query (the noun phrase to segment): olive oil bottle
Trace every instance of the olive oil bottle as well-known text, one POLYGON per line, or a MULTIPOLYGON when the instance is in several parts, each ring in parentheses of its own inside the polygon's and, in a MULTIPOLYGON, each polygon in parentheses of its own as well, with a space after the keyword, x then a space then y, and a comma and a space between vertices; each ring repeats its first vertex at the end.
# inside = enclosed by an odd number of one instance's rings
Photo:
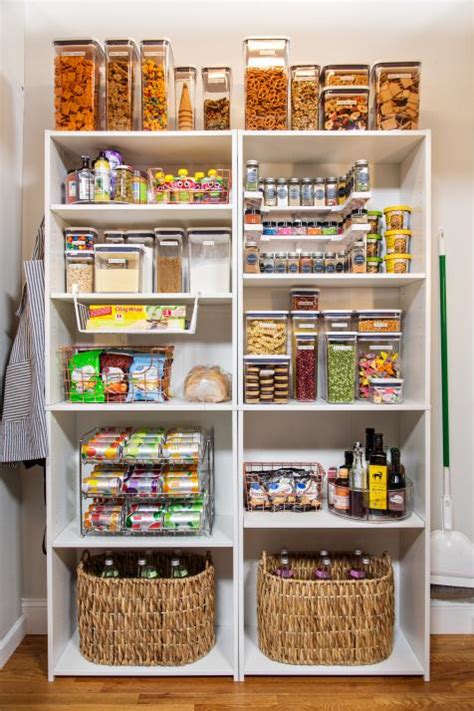
POLYGON ((374 449, 370 455, 369 466, 369 514, 373 516, 386 516, 388 512, 388 476, 387 459, 383 447, 383 435, 380 433, 376 433, 374 439, 374 449))

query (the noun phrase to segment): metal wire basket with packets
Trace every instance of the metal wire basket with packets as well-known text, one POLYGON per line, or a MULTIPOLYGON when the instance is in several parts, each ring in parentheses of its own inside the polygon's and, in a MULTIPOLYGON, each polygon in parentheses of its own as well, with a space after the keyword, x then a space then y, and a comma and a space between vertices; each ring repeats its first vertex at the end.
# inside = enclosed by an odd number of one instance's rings
POLYGON ((244 466, 244 496, 245 506, 248 511, 286 511, 299 512, 316 511, 321 507, 324 472, 323 466, 316 462, 282 462, 278 463, 256 462, 246 462, 244 466))

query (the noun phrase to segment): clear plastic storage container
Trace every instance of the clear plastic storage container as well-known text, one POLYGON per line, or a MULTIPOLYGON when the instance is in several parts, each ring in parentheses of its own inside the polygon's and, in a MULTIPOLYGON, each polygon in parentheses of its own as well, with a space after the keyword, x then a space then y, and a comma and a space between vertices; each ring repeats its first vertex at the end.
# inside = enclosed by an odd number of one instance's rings
POLYGON ((289 47, 290 43, 288 38, 280 37, 251 37, 244 40, 245 80, 245 130, 287 130, 288 124, 289 47))
POLYGON ((140 286, 142 250, 141 246, 113 245, 95 245, 95 289, 97 293, 140 293, 140 286))
POLYGON ((321 120, 321 128, 325 130, 368 130, 369 94, 369 90, 364 88, 348 87, 342 87, 337 89, 333 88, 327 88, 322 91, 320 112, 321 120))
POLYGON ((319 311, 292 310, 291 313, 293 336, 296 332, 312 334, 318 333, 319 319, 319 311))
POLYGON ((143 293, 152 293, 154 289, 154 269, 155 247, 155 237, 153 231, 130 230, 126 232, 127 245, 142 245, 143 254, 141 268, 140 291, 143 293))
POLYGON ((142 130, 160 131, 170 129, 170 73, 172 61, 172 53, 170 41, 162 38, 161 40, 147 40, 141 42, 142 106, 142 130))
POLYGON ((317 130, 319 125, 319 81, 320 69, 319 65, 297 65, 291 67, 290 73, 291 79, 291 130, 317 130))
POLYGON ((140 64, 138 48, 133 40, 127 39, 123 40, 109 40, 105 41, 106 63, 106 130, 113 131, 125 131, 138 130, 140 126, 140 64))
POLYGON ((322 79, 325 87, 354 86, 363 86, 368 87, 369 83, 369 65, 363 64, 338 64, 336 65, 326 65, 322 71, 322 79))
POLYGON ((319 305, 319 298, 320 290, 313 288, 295 288, 291 290, 291 311, 318 311, 319 305))
POLYGON ((248 355, 244 357, 244 399, 247 404, 284 404, 288 402, 290 394, 290 356, 283 355, 268 357, 262 357, 248 355))
POLYGON ((358 328, 358 332, 382 333, 399 332, 401 329, 401 317, 402 311, 399 309, 388 310, 384 309, 374 309, 370 310, 357 310, 358 328))
POLYGON ((64 40, 54 42, 55 53, 54 68, 54 94, 55 126, 56 130, 82 131, 102 130, 103 126, 103 104, 101 94, 101 83, 104 71, 105 56, 101 46, 97 41, 90 39, 64 40))
POLYGON ((231 81, 231 69, 228 67, 207 67, 202 69, 203 95, 203 122, 204 130, 230 130, 230 103, 231 81))
POLYGON ((375 404, 399 404, 403 402, 403 384, 404 380, 399 378, 384 379, 374 378, 370 378, 370 399, 375 404))
POLYGON ((126 232, 123 230, 104 230, 104 242, 108 244, 124 244, 125 240, 126 232))
POLYGON ((401 373, 401 332, 388 335, 381 334, 359 335, 357 340, 358 352, 358 398, 363 399, 370 398, 370 378, 398 378, 401 373))
POLYGON ((195 103, 197 67, 189 66, 185 67, 175 67, 174 72, 175 109, 176 123, 176 129, 185 131, 190 130, 195 130, 196 124, 196 105, 195 103))
POLYGON ((326 334, 326 366, 327 388, 327 402, 337 404, 352 403, 355 398, 356 366, 356 344, 357 334, 353 332, 343 333, 332 332, 326 334))
POLYGON ((341 309, 339 310, 325 310, 322 312, 324 320, 324 328, 326 332, 337 331, 350 331, 352 327, 352 321, 353 311, 341 309))
POLYGON ((288 332, 288 311, 248 311, 246 314, 246 353, 252 355, 283 355, 287 354, 288 343, 287 342, 288 332))
POLYGON ((65 256, 66 260, 66 289, 68 293, 92 293, 94 290, 94 253, 90 252, 70 250, 66 252, 65 256))
POLYGON ((173 229, 155 229, 156 261, 156 291, 159 293, 180 293, 185 291, 183 261, 184 230, 177 228, 173 229))
POLYGON ((314 401, 317 397, 318 350, 318 340, 317 335, 305 333, 295 333, 294 338, 293 363, 294 381, 294 387, 293 396, 298 401, 314 401))
POLYGON ((64 229, 65 245, 66 252, 71 250, 79 252, 81 251, 92 252, 95 244, 98 240, 98 232, 96 229, 88 227, 69 227, 64 229))
POLYGON ((420 85, 421 66, 420 62, 384 62, 373 65, 371 79, 373 100, 372 111, 372 128, 380 130, 418 130, 419 124, 420 85))
POLYGON ((228 293, 230 289, 230 260, 231 230, 226 228, 205 228, 188 230, 189 258, 189 290, 193 293, 228 293))

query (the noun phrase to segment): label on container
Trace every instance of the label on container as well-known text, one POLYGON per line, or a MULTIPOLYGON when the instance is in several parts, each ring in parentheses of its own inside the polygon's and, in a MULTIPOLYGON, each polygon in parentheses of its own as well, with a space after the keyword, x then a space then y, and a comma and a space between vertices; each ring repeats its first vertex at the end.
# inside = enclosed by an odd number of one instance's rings
POLYGON ((393 490, 388 492, 388 508, 390 511, 405 512, 405 492, 404 488, 399 490, 393 490))
POLYGON ((339 99, 341 100, 336 100, 336 104, 339 106, 354 106, 357 104, 356 100, 350 99, 339 99))
POLYGON ((161 241, 159 242, 160 246, 178 246, 178 242, 176 241, 161 241))
POLYGON ((299 269, 298 264, 294 264, 292 263, 288 265, 288 272, 291 273, 298 273, 299 269))
POLYGON ((297 350, 314 350, 314 345, 297 345, 297 350))
POLYGON ((85 56, 86 52, 84 51, 64 51, 66 52, 61 52, 61 56, 85 56))
POLYGON ((123 258, 112 258, 107 260, 107 263, 112 264, 123 264, 127 263, 127 260, 123 258))
POLYGON ((373 350, 378 351, 378 350, 391 351, 393 350, 393 345, 387 344, 383 344, 381 345, 373 345, 369 346, 369 350, 373 350))
POLYGON ((350 82, 354 80, 354 75, 352 74, 348 74, 346 75, 339 75, 340 79, 343 81, 345 81, 350 82))
POLYGON ((408 73, 392 73, 387 75, 388 79, 410 79, 412 78, 412 74, 408 73))
POLYGON ((387 511, 387 465, 370 464, 369 467, 369 505, 370 509, 387 511))
POLYGON ((202 242, 203 246, 213 246, 215 245, 215 241, 209 240, 205 240, 202 242))
POLYGON ((313 329, 315 328, 315 324, 311 323, 303 323, 299 324, 298 328, 309 329, 313 329))
POLYGON ((349 487, 339 486, 335 485, 334 497, 333 500, 334 508, 341 511, 348 511, 350 502, 349 493, 349 487))
POLYGON ((331 344, 331 348, 336 351, 349 351, 353 349, 354 348, 350 345, 337 345, 331 344))
POLYGON ((128 52, 124 51, 110 51, 109 54, 110 57, 117 57, 128 56, 128 52))

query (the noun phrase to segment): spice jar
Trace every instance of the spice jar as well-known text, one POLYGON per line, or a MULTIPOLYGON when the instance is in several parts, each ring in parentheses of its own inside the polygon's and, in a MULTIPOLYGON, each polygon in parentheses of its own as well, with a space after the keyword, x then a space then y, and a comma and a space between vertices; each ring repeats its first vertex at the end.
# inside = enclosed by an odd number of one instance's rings
POLYGON ((325 269, 325 263, 324 254, 321 252, 313 252, 313 273, 324 273, 325 269))
POLYGON ((294 274, 299 272, 299 252, 289 252, 287 259, 287 269, 288 273, 294 273, 294 274))
POLYGON ((367 224, 368 219, 367 216, 367 210, 363 208, 355 208, 351 213, 351 224, 367 224))
POLYGON ((301 205, 305 207, 314 206, 313 182, 311 178, 307 177, 302 179, 301 184, 301 205))
POLYGON ((230 94, 231 72, 230 67, 208 67, 202 69, 203 101, 203 118, 204 130, 230 130, 230 94))
POLYGON ((275 252, 275 273, 287 273, 287 252, 275 252))
POLYGON ((337 187, 337 204, 342 205, 345 203, 347 195, 347 176, 343 175, 338 178, 337 187))
POLYGON ((70 250, 66 252, 66 291, 69 293, 94 293, 94 253, 92 252, 70 250))
POLYGON ((338 273, 342 273, 346 271, 346 253, 345 251, 337 252, 335 266, 335 271, 338 273))
POLYGON ((337 193, 338 195, 337 186, 337 178, 333 176, 326 178, 326 206, 335 206, 338 204, 337 193))
POLYGON ((297 178, 290 178, 288 188, 288 205, 291 207, 295 207, 300 206, 301 202, 301 191, 300 180, 297 178))
POLYGON ((259 162, 256 160, 249 160, 246 162, 245 183, 245 191, 256 192, 259 190, 259 162))
POLYGON ((325 261, 324 265, 325 267, 324 271, 327 273, 334 273, 336 269, 336 257, 334 252, 326 252, 325 255, 325 261))
POLYGON ((355 162, 355 166, 354 187, 355 192, 366 192, 370 191, 370 183, 369 168, 368 161, 364 159, 360 159, 355 162))
POLYGON ((292 231, 293 235, 298 236, 306 235, 307 225, 303 224, 303 220, 295 219, 292 224, 292 231))
POLYGON ((262 223, 261 215, 261 211, 256 208, 246 208, 244 216, 244 224, 254 225, 254 224, 258 225, 262 223))
POLYGON ((365 245, 363 241, 358 241, 353 243, 351 255, 351 271, 354 273, 366 273, 366 250, 365 245))
POLYGON ((300 273, 312 273, 313 269, 312 252, 301 252, 300 257, 300 273))
POLYGON ((264 181, 264 203, 266 206, 273 207, 277 207, 277 198, 276 183, 275 179, 271 178, 266 178, 264 181))
POLYGON ((277 235, 282 236, 291 236, 292 234, 292 227, 291 222, 285 221, 279 221, 277 224, 277 235))
POLYGON ((184 230, 178 229, 155 229, 156 259, 156 291, 159 293, 180 293, 185 291, 183 276, 183 254, 184 230))
POLYGON ((275 256, 273 252, 262 252, 260 256, 260 272, 265 273, 275 273, 275 262, 274 260, 275 256))
POLYGON ((288 207, 289 203, 288 188, 288 182, 286 178, 278 178, 276 182, 277 198, 277 207, 288 207))
POLYGON ((272 221, 271 222, 267 221, 263 223, 263 230, 262 235, 271 236, 273 236, 277 234, 277 226, 276 222, 272 221))
POLYGON ((259 251, 256 242, 247 241, 244 251, 244 273, 259 273, 260 269, 259 264, 259 251))
POLYGON ((147 194, 148 188, 147 181, 144 175, 138 170, 134 170, 133 173, 132 183, 133 203, 136 204, 147 204, 147 194))
POLYGON ((374 211, 368 211, 367 216, 368 214, 368 220, 370 227, 370 233, 375 234, 380 234, 382 225, 381 223, 382 219, 382 212, 373 210, 374 211))
POLYGON ((115 201, 125 203, 133 203, 134 200, 132 183, 133 179, 133 172, 131 166, 125 165, 118 165, 115 171, 116 175, 115 186, 115 201))
POLYGON ((380 242, 381 244, 381 235, 369 233, 366 238, 366 246, 367 258, 371 257, 378 257, 379 247, 380 242))
POLYGON ((314 192, 314 206, 318 207, 322 207, 326 206, 326 184, 325 179, 321 177, 317 177, 314 182, 313 190, 314 192))

